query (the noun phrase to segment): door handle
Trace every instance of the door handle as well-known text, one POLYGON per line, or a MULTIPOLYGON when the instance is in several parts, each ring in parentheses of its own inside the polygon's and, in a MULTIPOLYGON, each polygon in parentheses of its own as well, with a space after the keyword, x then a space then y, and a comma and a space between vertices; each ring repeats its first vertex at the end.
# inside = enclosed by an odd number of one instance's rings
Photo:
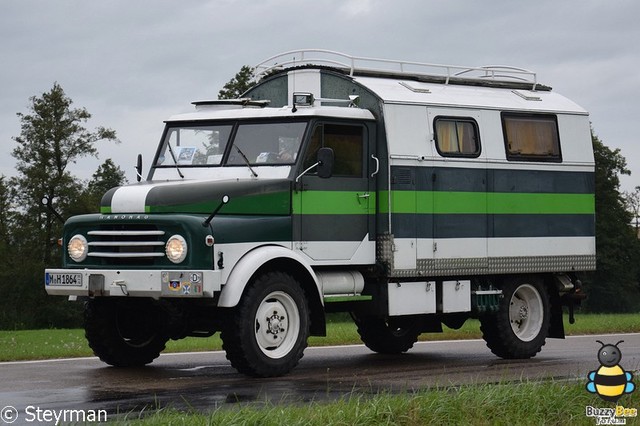
POLYGON ((366 199, 370 197, 370 194, 368 193, 365 193, 361 194, 357 194, 358 198, 362 199, 366 199))
POLYGON ((375 161, 376 165, 375 171, 371 173, 370 177, 374 177, 379 172, 380 164, 379 159, 372 154, 371 153, 371 158, 375 161))

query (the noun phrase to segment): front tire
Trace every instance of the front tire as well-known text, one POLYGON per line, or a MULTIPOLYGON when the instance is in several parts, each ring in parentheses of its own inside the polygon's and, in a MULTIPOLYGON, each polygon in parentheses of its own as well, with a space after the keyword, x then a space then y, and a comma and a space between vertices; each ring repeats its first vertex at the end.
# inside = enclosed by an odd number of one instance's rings
POLYGON ((160 309, 149 300, 144 299, 130 300, 116 300, 104 298, 97 298, 86 301, 84 319, 85 336, 94 354, 107 364, 118 367, 132 367, 141 366, 151 363, 164 350, 168 337, 164 328, 160 309))
POLYGON ((487 345, 495 355, 507 359, 524 359, 534 357, 545 345, 550 323, 550 304, 547 290, 541 279, 537 277, 522 277, 505 281, 502 287, 503 297, 500 302, 499 309, 495 314, 484 315, 480 318, 483 337, 487 345))
POLYGON ((271 377, 283 375, 291 371, 299 362, 307 345, 307 339, 309 335, 309 309, 305 295, 299 283, 290 275, 280 272, 267 272, 256 279, 248 286, 239 304, 225 321, 221 336, 226 357, 239 372, 256 377, 271 377))

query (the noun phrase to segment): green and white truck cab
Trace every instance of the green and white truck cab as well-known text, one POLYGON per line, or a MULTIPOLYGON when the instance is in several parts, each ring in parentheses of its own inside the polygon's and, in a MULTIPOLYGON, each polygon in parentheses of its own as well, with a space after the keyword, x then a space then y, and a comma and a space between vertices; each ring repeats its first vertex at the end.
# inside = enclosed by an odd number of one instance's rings
POLYGON ((458 329, 470 317, 479 318, 488 348, 502 358, 530 358, 540 351, 547 337, 564 337, 562 305, 572 308, 582 297, 576 273, 595 269, 594 168, 588 113, 574 103, 537 82, 535 73, 510 67, 471 68, 359 58, 322 50, 286 52, 257 66, 258 83, 238 100, 194 102, 196 111, 169 118, 146 180, 107 191, 102 200, 101 213, 70 218, 64 226, 62 268, 45 270, 46 292, 85 301, 85 332, 91 348, 104 362, 117 366, 145 365, 157 357, 169 339, 220 334, 229 360, 242 373, 260 377, 282 375, 296 367, 311 335, 326 335, 325 312, 351 312, 363 342, 376 353, 401 353, 410 349, 421 333, 442 331, 442 324, 458 329))

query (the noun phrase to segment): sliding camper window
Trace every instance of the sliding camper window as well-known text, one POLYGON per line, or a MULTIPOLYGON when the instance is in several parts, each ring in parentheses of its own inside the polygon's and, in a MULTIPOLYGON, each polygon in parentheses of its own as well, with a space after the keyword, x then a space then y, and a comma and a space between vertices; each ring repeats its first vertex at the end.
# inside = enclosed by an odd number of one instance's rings
MULTIPOLYGON (((353 125, 331 124, 327 123, 325 124, 319 124, 314 128, 304 161, 303 167, 305 169, 313 165, 317 160, 317 152, 322 147, 330 147, 334 152, 334 162, 333 175, 345 177, 363 177, 364 128, 362 125, 353 125)), ((311 173, 315 173, 314 169, 311 173)))
POLYGON ((477 123, 472 118, 448 117, 436 117, 434 121, 436 146, 438 152, 441 156, 450 157, 478 157, 480 153, 480 144, 477 123))
POLYGON ((502 113, 502 121, 507 158, 512 161, 542 161, 561 162, 561 155, 557 122, 556 116, 547 114, 524 114, 502 113))

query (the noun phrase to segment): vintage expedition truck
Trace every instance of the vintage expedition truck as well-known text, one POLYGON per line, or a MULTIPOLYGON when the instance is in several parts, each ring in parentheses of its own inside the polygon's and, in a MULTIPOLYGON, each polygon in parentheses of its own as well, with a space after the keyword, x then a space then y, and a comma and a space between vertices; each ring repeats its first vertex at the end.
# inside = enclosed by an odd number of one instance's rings
POLYGON ((71 217, 65 224, 62 240, 63 267, 45 270, 46 292, 85 302, 85 334, 95 354, 114 367, 150 364, 170 340, 220 333, 228 360, 241 373, 262 377, 286 374, 299 363, 310 335, 326 335, 326 312, 351 312, 363 342, 374 352, 392 354, 408 351, 423 332, 440 332, 443 324, 456 329, 468 318, 479 318, 484 338, 492 352, 503 358, 528 358, 540 351, 547 337, 564 338, 563 305, 572 308, 582 295, 576 273, 595 269, 594 166, 588 114, 581 107, 538 82, 535 73, 512 67, 462 67, 355 57, 323 50, 300 50, 272 57, 256 67, 257 84, 237 100, 194 102, 196 111, 169 117, 146 180, 107 191, 102 200, 100 214, 71 217))

